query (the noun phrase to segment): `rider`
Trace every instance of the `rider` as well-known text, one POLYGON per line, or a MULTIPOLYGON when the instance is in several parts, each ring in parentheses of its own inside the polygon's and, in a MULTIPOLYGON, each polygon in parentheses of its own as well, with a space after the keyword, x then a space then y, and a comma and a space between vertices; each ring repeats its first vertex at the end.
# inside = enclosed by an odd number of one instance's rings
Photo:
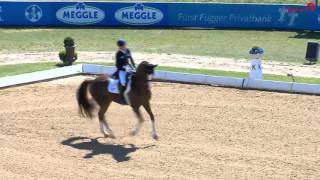
POLYGON ((126 86, 126 82, 127 74, 128 70, 137 68, 135 66, 135 64, 133 58, 132 58, 130 50, 127 47, 127 43, 125 40, 121 39, 117 41, 118 50, 116 54, 116 66, 120 81, 120 93, 122 97, 122 100, 126 100, 124 98, 124 93, 126 86), (130 63, 129 61, 130 59, 130 63))

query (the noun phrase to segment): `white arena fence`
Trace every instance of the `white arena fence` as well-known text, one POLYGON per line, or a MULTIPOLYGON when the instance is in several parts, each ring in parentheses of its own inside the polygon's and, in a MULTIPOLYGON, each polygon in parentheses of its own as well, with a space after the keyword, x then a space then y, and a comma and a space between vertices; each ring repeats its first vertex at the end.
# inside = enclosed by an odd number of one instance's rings
MULTIPOLYGON (((218 76, 213 76, 197 74, 183 73, 172 72, 164 71, 156 71, 154 77, 155 80, 168 81, 196 84, 213 85, 227 87, 233 87, 243 89, 252 89, 284 92, 309 94, 320 95, 320 84, 310 84, 290 82, 286 82, 263 80, 255 80, 243 78, 224 77, 218 76)), ((27 84, 44 81, 71 76, 79 75, 84 74, 94 75, 103 74, 110 74, 115 71, 114 67, 110 67, 106 66, 90 64, 81 64, 77 65, 60 68, 24 74, 12 76, 4 77, 0 78, 0 88, 4 88, 18 85, 27 84)))

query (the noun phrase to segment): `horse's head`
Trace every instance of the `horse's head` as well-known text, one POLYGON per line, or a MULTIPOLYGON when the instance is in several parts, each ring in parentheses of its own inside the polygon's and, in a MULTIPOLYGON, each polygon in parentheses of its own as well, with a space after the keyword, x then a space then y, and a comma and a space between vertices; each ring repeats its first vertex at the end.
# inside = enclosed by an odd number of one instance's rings
POLYGON ((150 64, 149 62, 145 61, 144 61, 140 63, 137 69, 137 75, 142 76, 148 77, 146 78, 152 77, 153 73, 154 75, 154 69, 158 66, 156 65, 150 64))

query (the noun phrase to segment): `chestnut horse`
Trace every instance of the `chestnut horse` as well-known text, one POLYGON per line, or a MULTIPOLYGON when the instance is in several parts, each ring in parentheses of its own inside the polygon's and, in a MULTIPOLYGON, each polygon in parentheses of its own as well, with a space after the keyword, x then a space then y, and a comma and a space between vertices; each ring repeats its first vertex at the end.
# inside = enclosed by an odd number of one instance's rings
MULTIPOLYGON (((106 75, 97 78, 93 80, 85 80, 80 86, 77 92, 77 100, 79 107, 79 111, 81 115, 91 118, 95 117, 97 113, 99 119, 100 129, 105 137, 115 138, 115 137, 112 131, 109 127, 105 117, 105 113, 112 102, 120 102, 121 95, 119 94, 110 93, 107 88, 110 81, 110 77, 106 75), (99 108, 95 108, 97 104, 99 108), (99 111, 94 111, 96 109, 99 111)), ((138 119, 135 129, 129 134, 136 135, 138 132, 144 120, 141 114, 140 107, 143 106, 150 117, 152 125, 152 137, 155 139, 159 139, 156 131, 155 122, 154 116, 150 106, 151 92, 150 82, 154 73, 154 68, 158 65, 154 65, 145 61, 140 63, 137 69, 136 73, 133 74, 131 80, 128 81, 128 86, 126 90, 124 95, 127 102, 131 107, 136 115, 138 119)))

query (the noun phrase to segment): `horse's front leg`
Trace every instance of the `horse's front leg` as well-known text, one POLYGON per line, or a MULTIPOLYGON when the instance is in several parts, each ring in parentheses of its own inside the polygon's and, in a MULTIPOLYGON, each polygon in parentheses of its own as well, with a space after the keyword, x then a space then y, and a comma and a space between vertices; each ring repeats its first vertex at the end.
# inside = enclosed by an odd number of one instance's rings
POLYGON ((142 116, 141 112, 139 108, 141 107, 139 106, 132 106, 132 108, 138 119, 136 126, 132 132, 129 134, 133 136, 138 134, 139 131, 144 121, 144 120, 142 116))
POLYGON ((150 103, 148 101, 147 103, 143 105, 145 109, 149 115, 151 120, 152 128, 152 137, 156 140, 158 140, 159 137, 156 130, 155 120, 154 115, 151 109, 150 103))

